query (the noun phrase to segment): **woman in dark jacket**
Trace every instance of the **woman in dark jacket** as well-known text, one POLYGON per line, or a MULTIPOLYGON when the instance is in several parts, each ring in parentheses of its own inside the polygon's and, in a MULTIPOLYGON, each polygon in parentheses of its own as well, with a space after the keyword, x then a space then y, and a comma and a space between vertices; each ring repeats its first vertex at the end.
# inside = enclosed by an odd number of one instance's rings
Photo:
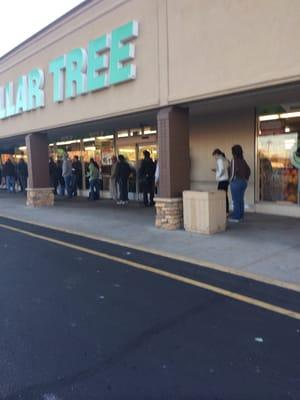
POLYGON ((119 155, 118 158, 119 162, 118 162, 116 174, 117 177, 117 181, 119 185, 120 193, 120 201, 116 204, 123 205, 127 204, 128 200, 128 180, 131 173, 131 169, 130 166, 125 159, 124 155, 119 155))
POLYGON ((143 192, 143 200, 145 207, 149 206, 154 206, 154 198, 155 176, 155 172, 156 166, 154 162, 150 156, 150 152, 145 149, 143 153, 145 158, 142 160, 139 172, 140 185, 143 192), (150 202, 149 204, 148 193, 150 197, 150 202))
POLYGON ((6 179, 6 187, 8 192, 11 193, 15 193, 15 189, 16 173, 16 168, 10 158, 5 162, 3 169, 3 175, 6 179))
POLYGON ((53 191, 54 195, 57 195, 57 189, 59 181, 58 170, 57 164, 55 162, 52 156, 49 159, 49 167, 50 183, 50 187, 53 187, 53 191))
POLYGON ((251 171, 246 161, 244 160, 242 147, 240 145, 236 145, 232 147, 232 152, 233 158, 231 164, 231 180, 230 187, 232 196, 233 204, 233 212, 229 220, 231 222, 239 222, 244 216, 244 197, 251 171))

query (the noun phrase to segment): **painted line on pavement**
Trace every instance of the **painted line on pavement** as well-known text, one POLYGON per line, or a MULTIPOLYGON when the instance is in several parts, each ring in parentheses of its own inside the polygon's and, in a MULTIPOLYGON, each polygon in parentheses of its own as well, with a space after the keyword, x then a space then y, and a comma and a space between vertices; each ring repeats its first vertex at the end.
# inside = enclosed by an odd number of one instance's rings
POLYGON ((0 213, 0 217, 14 221, 34 225, 40 227, 58 231, 64 233, 70 234, 98 241, 129 248, 159 256, 168 258, 201 267, 211 269, 241 277, 250 279, 270 285, 276 286, 293 291, 300 292, 300 284, 283 281, 258 274, 252 272, 240 271, 231 267, 215 263, 205 260, 193 259, 195 258, 179 255, 175 255, 167 252, 125 242, 100 236, 64 228, 57 227, 53 225, 43 224, 30 220, 4 215, 0 213))
POLYGON ((0 224, 0 228, 12 231, 62 246, 112 261, 130 266, 136 269, 148 272, 183 283, 210 291, 229 298, 258 307, 263 309, 295 319, 300 320, 300 312, 297 312, 287 309, 250 297, 215 286, 199 281, 152 267, 136 262, 107 254, 70 243, 55 239, 3 224, 0 224))

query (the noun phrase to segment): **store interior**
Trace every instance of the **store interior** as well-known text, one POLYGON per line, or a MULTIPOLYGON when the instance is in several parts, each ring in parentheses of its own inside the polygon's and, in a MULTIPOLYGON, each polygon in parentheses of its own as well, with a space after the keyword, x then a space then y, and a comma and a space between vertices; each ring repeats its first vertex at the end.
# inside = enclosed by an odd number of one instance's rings
MULTIPOLYGON (((49 143, 49 157, 51 157, 56 161, 62 158, 66 152, 72 160, 77 155, 82 163, 82 167, 85 172, 83 175, 83 189, 88 188, 88 180, 86 176, 90 159, 92 158, 101 166, 102 178, 102 192, 109 191, 109 186, 112 161, 112 156, 122 154, 132 167, 132 173, 129 180, 129 195, 131 199, 140 199, 140 190, 137 177, 138 171, 143 155, 143 150, 148 150, 153 160, 157 161, 158 157, 157 142, 157 134, 156 127, 144 126, 138 128, 125 129, 111 133, 99 132, 90 133, 80 138, 72 138, 68 137, 68 140, 60 140, 49 143)), ((2 166, 9 157, 17 163, 20 158, 24 158, 27 162, 27 150, 25 145, 14 147, 10 152, 2 153, 0 156, 2 166)))
MULTIPOLYGON (((150 152, 151 156, 155 162, 158 158, 157 141, 157 110, 141 112, 128 115, 123 115, 103 120, 99 120, 84 122, 78 124, 58 127, 37 134, 47 134, 49 146, 49 157, 53 157, 56 160, 62 157, 66 151, 72 160, 77 155, 81 161, 83 169, 86 171, 90 158, 94 158, 101 167, 102 171, 102 184, 104 197, 109 194, 109 180, 113 155, 123 154, 132 167, 132 173, 130 179, 130 188, 129 198, 135 200, 141 197, 137 174, 141 160, 143 157, 142 151, 146 149, 150 152)), ((0 139, 0 168, 7 159, 9 157, 16 162, 22 157, 27 160, 27 150, 25 144, 25 133, 23 135, 0 139)), ((88 181, 83 173, 83 189, 88 188, 88 181)))
POLYGON ((261 202, 270 202, 283 205, 300 206, 300 156, 299 152, 300 144, 300 111, 287 111, 279 108, 278 112, 258 116, 257 158, 258 168, 258 197, 261 202))

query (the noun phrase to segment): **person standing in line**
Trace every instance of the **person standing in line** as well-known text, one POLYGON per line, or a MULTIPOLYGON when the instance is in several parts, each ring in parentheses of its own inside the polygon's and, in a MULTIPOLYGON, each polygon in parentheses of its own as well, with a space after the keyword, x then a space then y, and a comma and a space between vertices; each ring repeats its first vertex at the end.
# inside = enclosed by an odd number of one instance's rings
POLYGON ((114 154, 112 157, 112 162, 110 180, 110 188, 111 198, 115 201, 119 200, 118 199, 117 180, 117 169, 118 161, 116 156, 114 154))
POLYGON ((229 219, 230 222, 239 222, 244 216, 244 198, 245 192, 247 188, 248 182, 251 172, 250 168, 247 163, 244 159, 242 147, 239 145, 234 145, 232 148, 232 154, 233 158, 231 164, 231 181, 230 186, 233 202, 233 212, 229 219))
POLYGON ((1 160, 1 156, 0 158, 0 189, 2 187, 2 183, 3 173, 3 166, 1 160))
POLYGON ((80 191, 82 188, 82 165, 80 161, 78 156, 74 156, 73 162, 72 165, 72 171, 73 175, 72 175, 73 195, 76 196, 77 196, 77 192, 78 188, 80 191))
POLYGON ((214 157, 216 161, 216 169, 211 170, 216 173, 216 179, 218 183, 218 190, 220 190, 225 191, 226 195, 226 210, 227 216, 229 213, 228 188, 229 186, 229 162, 226 158, 225 154, 219 149, 215 149, 212 154, 214 157))
POLYGON ((143 151, 144 157, 141 163, 139 171, 139 176, 140 182, 142 186, 144 207, 154 206, 154 197, 155 175, 155 164, 150 156, 150 152, 146 150, 143 151), (148 197, 149 194, 150 200, 148 197))
POLYGON ((0 188, 4 187, 3 186, 3 165, 1 159, 1 155, 0 158, 0 188))
POLYGON ((72 198, 72 164, 70 159, 69 158, 67 153, 66 153, 63 158, 62 171, 62 175, 64 179, 65 183, 65 187, 69 198, 72 198))
POLYGON ((23 157, 19 160, 19 162, 17 166, 17 175, 19 182, 21 190, 21 192, 25 192, 25 191, 27 187, 28 171, 28 167, 23 157))
POLYGON ((3 169, 3 174, 6 180, 6 187, 8 192, 11 193, 15 193, 16 172, 16 170, 15 166, 10 158, 8 158, 8 159, 5 163, 3 169))
POLYGON ((88 169, 89 184, 90 186, 89 199, 92 200, 99 200, 100 198, 100 194, 99 173, 99 167, 97 163, 95 162, 93 158, 91 158, 90 161, 88 169))
POLYGON ((5 163, 3 163, 1 159, 1 154, 0 156, 0 165, 1 175, 0 188, 4 189, 5 187, 6 189, 6 178, 4 174, 5 168, 5 163))
POLYGON ((103 192, 103 182, 102 165, 101 160, 99 160, 99 164, 97 163, 96 162, 98 169, 98 176, 99 192, 99 197, 102 190, 103 192))
POLYGON ((50 187, 53 187, 53 191, 54 195, 57 195, 57 189, 59 180, 58 177, 58 169, 57 165, 54 160, 53 157, 50 157, 49 160, 49 169, 50 183, 50 187))
POLYGON ((57 173, 59 189, 59 195, 64 196, 65 194, 65 183, 64 179, 62 175, 62 160, 59 158, 57 158, 56 167, 57 165, 57 173))
POLYGON ((156 163, 155 176, 155 194, 158 194, 159 186, 159 162, 157 159, 156 163))
POLYGON ((131 173, 131 168, 130 166, 123 155, 119 155, 118 158, 117 171, 116 175, 117 177, 117 181, 119 185, 120 193, 120 201, 117 202, 118 205, 124 205, 128 203, 128 180, 131 173))

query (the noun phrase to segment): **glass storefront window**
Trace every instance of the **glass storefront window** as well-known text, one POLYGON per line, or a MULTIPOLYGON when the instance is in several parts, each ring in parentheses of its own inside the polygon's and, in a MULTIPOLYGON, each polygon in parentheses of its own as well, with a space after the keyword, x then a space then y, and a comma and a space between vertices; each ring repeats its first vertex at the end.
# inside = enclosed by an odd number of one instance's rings
POLYGON ((136 146, 134 145, 128 145, 124 146, 119 146, 118 149, 118 153, 119 155, 123 155, 127 161, 131 164, 132 167, 135 167, 137 159, 136 158, 136 146))
POLYGON ((114 140, 113 134, 109 136, 97 137, 96 140, 96 147, 101 150, 101 162, 102 166, 108 166, 112 164, 112 158, 115 153, 114 147, 114 143, 113 138, 114 140))
POLYGON ((107 136, 97 137, 95 142, 96 146, 101 152, 101 160, 102 182, 102 190, 109 191, 110 189, 110 179, 112 162, 112 158, 115 153, 114 144, 114 137, 113 135, 109 135, 107 136))
POLYGON ((139 160, 141 160, 144 158, 143 153, 144 150, 146 150, 150 152, 150 156, 155 162, 158 158, 157 144, 153 144, 151 145, 139 145, 139 160))
POLYGON ((157 133, 157 132, 156 128, 150 127, 145 127, 144 130, 143 134, 146 135, 156 135, 157 133))
MULTIPOLYGON (((143 151, 148 149, 153 160, 157 160, 156 129, 149 126, 144 128, 144 137, 140 128, 136 128, 119 131, 115 133, 109 132, 98 132, 90 133, 88 137, 74 138, 75 137, 62 138, 54 142, 53 138, 49 145, 49 157, 53 157, 54 161, 61 160, 66 152, 72 161, 76 155, 82 163, 83 171, 83 188, 88 188, 88 179, 85 179, 90 159, 93 158, 101 167, 102 174, 103 190, 109 191, 112 160, 113 155, 123 154, 132 167, 132 172, 129 181, 129 190, 132 194, 132 198, 139 199, 139 188, 137 176, 140 165, 140 162, 143 158, 143 151)), ((22 156, 27 160, 26 146, 16 149, 15 155, 9 156, 16 160, 22 156)), ((9 155, 1 155, 0 162, 4 163, 9 155)))
POLYGON ((272 120, 266 123, 268 117, 264 117, 260 120, 257 144, 258 144, 258 163, 259 185, 259 201, 271 202, 279 204, 300 205, 300 170, 295 165, 293 161, 296 153, 300 145, 300 118, 296 118, 292 121, 287 121, 283 119, 277 119, 278 123, 274 124, 272 120))
MULTIPOLYGON (((92 158, 101 166, 103 186, 102 185, 102 190, 109 190, 109 180, 112 161, 112 157, 114 153, 114 135, 102 135, 104 136, 88 137, 81 139, 57 142, 49 144, 49 153, 55 160, 62 159, 63 155, 67 152, 71 160, 77 155, 83 164, 85 176, 87 173, 90 160, 92 158)), ((85 184, 88 188, 88 178, 86 178, 85 184)))

